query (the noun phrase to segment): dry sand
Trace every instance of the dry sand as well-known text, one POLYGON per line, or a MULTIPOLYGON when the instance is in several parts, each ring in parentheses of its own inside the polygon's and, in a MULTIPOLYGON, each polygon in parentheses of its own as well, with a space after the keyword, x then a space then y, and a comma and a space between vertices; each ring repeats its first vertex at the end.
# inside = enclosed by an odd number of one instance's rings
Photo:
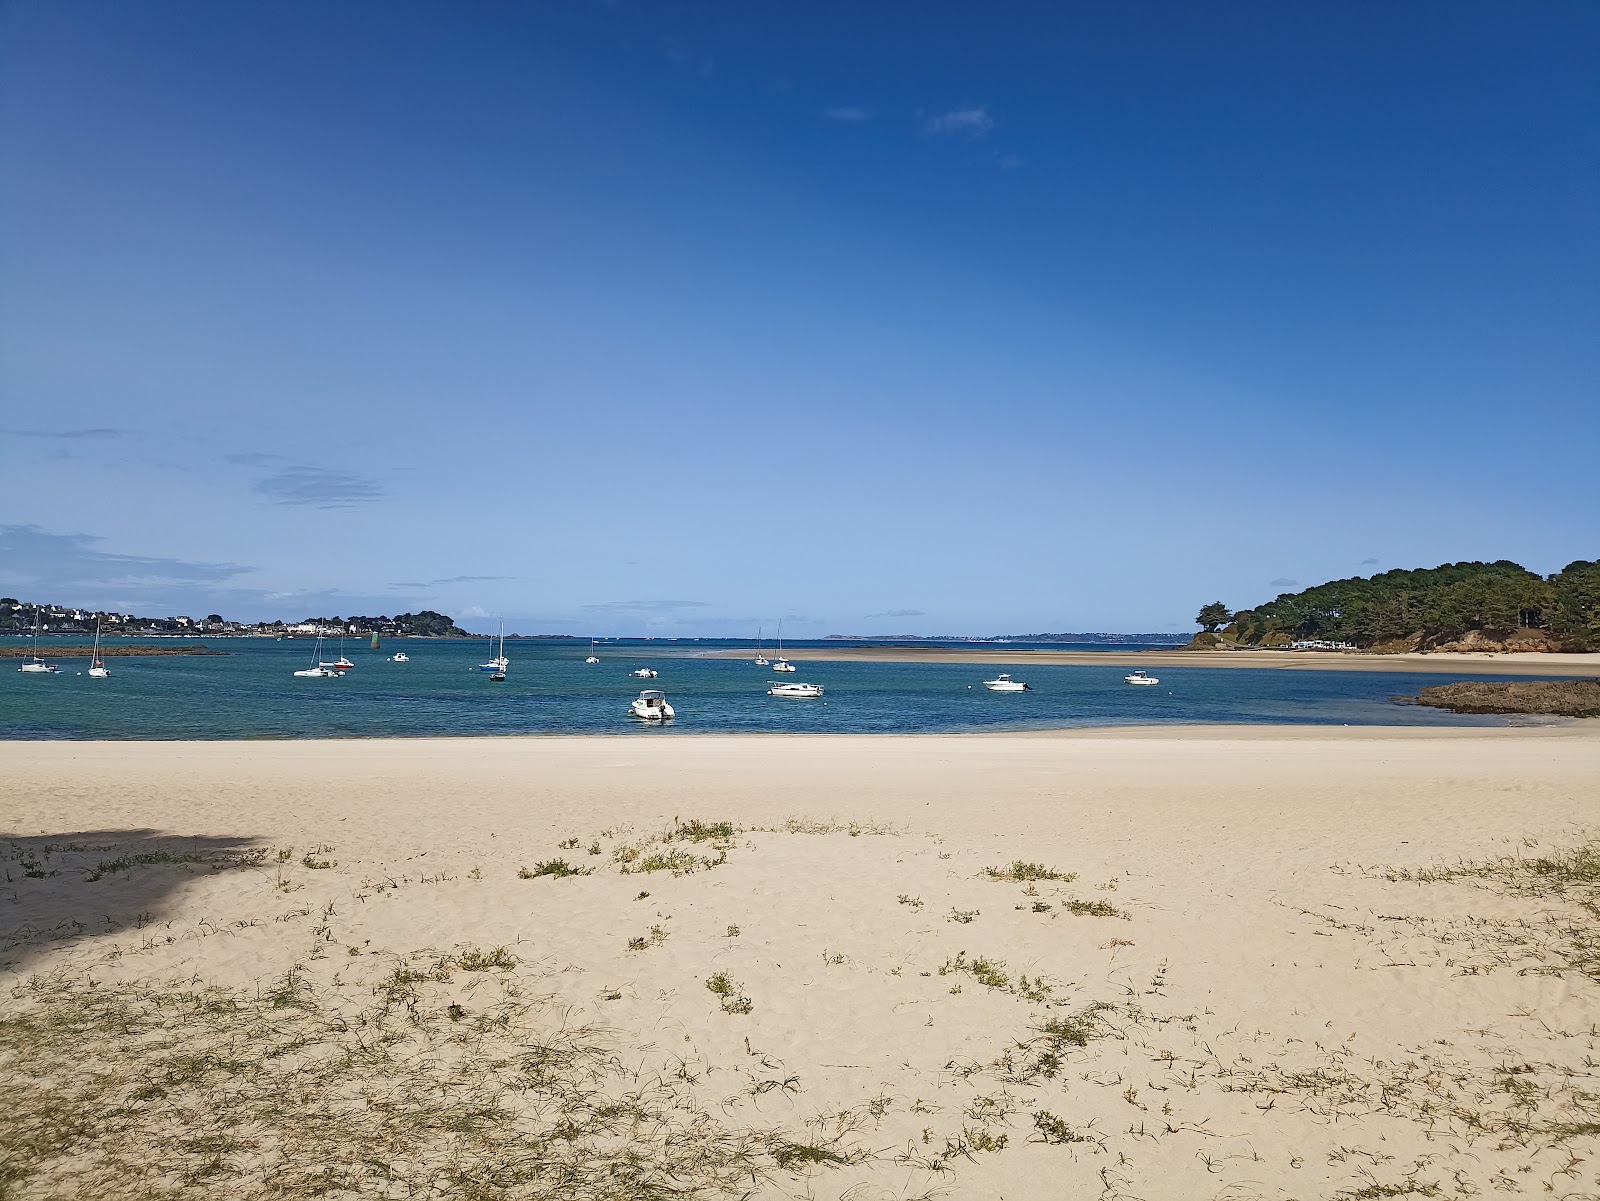
POLYGON ((1600 732, 1593 723, 1534 729, 1185 729, 977 736, 660 737, 111 744, 0 743, 0 810, 8 836, 0 934, 0 1196, 287 1196, 979 1198, 1278 1198, 1600 1194, 1600 962, 1592 885, 1516 866, 1600 832, 1600 732), (1387 871, 1503 858, 1505 870, 1430 883, 1387 871), (1076 878, 997 881, 984 872, 1022 860, 1076 878), (558 857, 592 875, 519 876, 558 857), (499 967, 467 953, 505 948, 499 967), (731 836, 683 825, 732 822, 731 836))
MULTIPOLYGON (((1370 671, 1473 675, 1490 674, 1585 677, 1600 676, 1600 654, 1478 652, 1378 655, 1355 652, 1301 652, 1264 650, 1200 651, 1060 651, 998 646, 983 650, 903 645, 810 647, 786 651, 786 657, 795 662, 835 661, 900 662, 1140 667, 1265 668, 1311 670, 1370 671)), ((703 653, 716 658, 747 658, 754 652, 747 650, 720 650, 703 653)))

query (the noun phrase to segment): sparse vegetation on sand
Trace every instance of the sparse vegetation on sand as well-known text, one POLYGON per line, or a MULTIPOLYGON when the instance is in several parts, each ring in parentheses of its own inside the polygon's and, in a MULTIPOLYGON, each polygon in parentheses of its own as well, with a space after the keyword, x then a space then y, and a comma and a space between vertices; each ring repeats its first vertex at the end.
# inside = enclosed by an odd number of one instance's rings
POLYGON ((39 978, 15 992, 0 1025, 0 1067, 7 1081, 7 1102, 0 1114, 0 1195, 119 1198, 372 1196, 541 1197, 611 1201, 676 1201, 739 1195, 775 1173, 855 1161, 853 1148, 820 1130, 741 1129, 705 1109, 678 1075, 625 1066, 608 1030, 570 1023, 557 1003, 526 999, 507 973, 496 994, 475 1005, 440 996, 442 966, 396 969, 387 980, 405 1002, 353 1010, 293 971, 257 996, 189 985, 108 987, 60 977, 39 978))
POLYGON ((560 858, 537 863, 533 869, 524 867, 518 870, 518 878, 529 879, 541 877, 553 877, 557 879, 591 874, 592 869, 579 868, 560 858))
POLYGON ((1077 873, 1063 873, 1041 864, 1018 860, 1005 867, 986 867, 982 874, 989 879, 1001 881, 1028 882, 1047 881, 1070 882, 1077 879, 1077 873))

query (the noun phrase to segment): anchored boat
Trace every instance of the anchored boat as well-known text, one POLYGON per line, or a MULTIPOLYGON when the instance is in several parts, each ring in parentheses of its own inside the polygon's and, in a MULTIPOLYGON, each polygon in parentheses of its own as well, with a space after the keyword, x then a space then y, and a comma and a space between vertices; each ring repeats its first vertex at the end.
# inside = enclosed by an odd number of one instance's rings
POLYGON ((645 690, 630 704, 629 715, 635 718, 648 721, 665 721, 675 717, 675 711, 667 701, 663 693, 656 690, 645 690))
POLYGON ((1031 686, 1024 682, 1014 680, 1011 675, 1004 673, 998 675, 995 679, 983 681, 984 686, 992 691, 1001 692, 1020 692, 1031 691, 1031 686))
POLYGON ((808 683, 794 682, 774 682, 768 689, 768 696, 792 698, 821 698, 824 694, 823 686, 808 683))

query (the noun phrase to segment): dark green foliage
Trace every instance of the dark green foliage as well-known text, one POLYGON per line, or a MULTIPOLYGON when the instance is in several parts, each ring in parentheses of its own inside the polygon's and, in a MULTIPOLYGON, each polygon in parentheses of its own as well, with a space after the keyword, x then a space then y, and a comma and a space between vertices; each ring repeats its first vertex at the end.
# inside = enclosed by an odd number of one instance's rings
POLYGON ((1228 623, 1232 616, 1232 612, 1227 605, 1221 602, 1213 602, 1202 607, 1197 615, 1196 623, 1202 626, 1206 632, 1213 632, 1218 628, 1228 623))
MULTIPOLYGON (((1547 631, 1571 650, 1600 649, 1600 562, 1577 561, 1545 579, 1508 560, 1491 563, 1462 562, 1429 569, 1397 570, 1325 583, 1234 615, 1231 633, 1238 643, 1260 646, 1284 638, 1347 641, 1363 647, 1421 636, 1424 645, 1451 641, 1472 630, 1507 631, 1525 627, 1547 631)), ((1201 615, 1202 625, 1211 614, 1208 605, 1201 615)))

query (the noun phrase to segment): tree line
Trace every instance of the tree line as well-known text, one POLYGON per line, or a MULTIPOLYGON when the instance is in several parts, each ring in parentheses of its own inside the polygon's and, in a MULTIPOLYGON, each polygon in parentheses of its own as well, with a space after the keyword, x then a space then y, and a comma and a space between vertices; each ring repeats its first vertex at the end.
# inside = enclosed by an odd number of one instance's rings
POLYGON ((1424 647, 1450 642, 1473 630, 1500 635, 1520 628, 1544 631, 1568 651, 1600 651, 1600 561, 1576 561, 1546 578, 1504 559, 1494 562, 1459 562, 1428 569, 1394 570, 1374 575, 1333 581, 1279 597, 1252 609, 1232 611, 1220 601, 1204 606, 1196 618, 1207 634, 1245 645, 1268 646, 1306 640, 1342 641, 1364 648, 1412 639, 1424 647))

